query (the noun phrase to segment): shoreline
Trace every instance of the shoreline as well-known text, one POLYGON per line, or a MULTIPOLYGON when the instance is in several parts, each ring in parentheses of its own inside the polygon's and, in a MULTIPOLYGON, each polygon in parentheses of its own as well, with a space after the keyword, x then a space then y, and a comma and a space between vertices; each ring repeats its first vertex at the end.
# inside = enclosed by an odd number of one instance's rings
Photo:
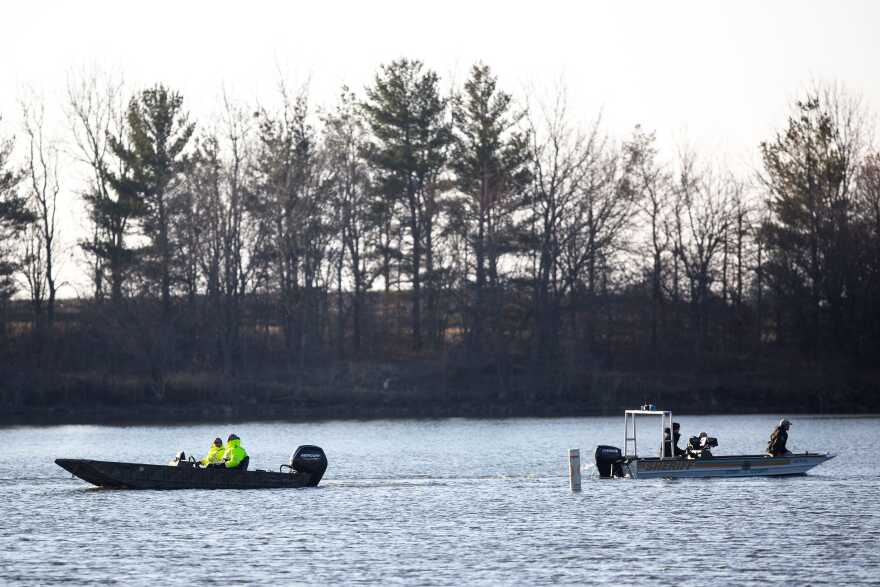
MULTIPOLYGON (((57 407, 14 411, 0 409, 0 428, 31 427, 47 427, 67 425, 97 425, 122 427, 139 426, 208 424, 220 423, 303 422, 398 420, 424 420, 461 419, 488 420, 530 418, 559 419, 571 418, 620 417, 624 409, 632 409, 639 406, 623 406, 599 410, 591 404, 561 403, 550 405, 527 404, 513 405, 474 405, 360 406, 319 406, 282 409, 274 405, 251 406, 237 412, 229 406, 197 406, 134 406, 123 408, 105 406, 70 408, 57 407)), ((880 410, 859 411, 854 409, 835 411, 823 411, 792 409, 776 409, 762 406, 747 410, 740 406, 722 409, 692 410, 657 404, 662 409, 671 409, 674 415, 699 416, 736 416, 765 415, 777 417, 786 416, 808 416, 814 418, 841 418, 880 417, 880 410)))
POLYGON ((833 373, 802 373, 754 372, 718 374, 597 371, 565 386, 520 376, 509 380, 505 387, 500 387, 492 374, 471 370, 448 371, 434 363, 348 364, 335 369, 309 369, 290 375, 265 373, 259 378, 225 378, 213 372, 180 372, 167 377, 160 394, 148 379, 137 376, 108 376, 97 373, 55 374, 10 370, 0 383, 0 427, 81 424, 138 425, 182 423, 229 422, 471 418, 481 419, 621 416, 623 410, 649 403, 682 415, 734 414, 817 415, 857 415, 880 414, 880 375, 865 374, 844 379, 833 373))

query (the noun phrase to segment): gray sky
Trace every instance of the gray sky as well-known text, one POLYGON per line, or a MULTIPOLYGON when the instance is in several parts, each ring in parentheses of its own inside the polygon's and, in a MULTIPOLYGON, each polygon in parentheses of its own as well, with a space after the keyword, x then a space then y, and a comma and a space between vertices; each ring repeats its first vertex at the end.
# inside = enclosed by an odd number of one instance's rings
MULTIPOLYGON (((227 2, 106 1, 44 2, 32 0, 5 3, 2 9, 0 100, 0 135, 20 134, 17 101, 27 86, 42 92, 58 120, 67 78, 74 71, 95 67, 122 73, 131 89, 161 81, 181 91, 196 120, 216 113, 221 87, 240 100, 271 102, 280 73, 295 84, 309 79, 313 103, 331 105, 344 82, 359 92, 369 82, 380 64, 402 56, 422 59, 448 82, 464 79, 470 65, 479 59, 493 67, 505 89, 521 95, 531 87, 536 95, 549 94, 562 83, 567 87, 572 114, 587 123, 602 110, 605 130, 622 139, 636 123, 657 131, 662 146, 669 147, 685 142, 741 165, 753 163, 758 143, 783 125, 788 104, 812 80, 836 80, 863 97, 870 110, 880 113, 880 1, 639 1, 567 2, 411 1, 227 2)), ((77 218, 79 206, 71 202, 69 218, 77 218)), ((65 267, 71 281, 76 268, 65 267)))

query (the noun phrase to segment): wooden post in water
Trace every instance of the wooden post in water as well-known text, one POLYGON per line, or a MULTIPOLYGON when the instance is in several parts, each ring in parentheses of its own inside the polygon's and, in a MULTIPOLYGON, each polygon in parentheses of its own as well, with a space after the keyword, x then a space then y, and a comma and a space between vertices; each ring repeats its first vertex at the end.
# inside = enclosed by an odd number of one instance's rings
POLYGON ((581 492, 581 475, 580 452, 578 448, 569 449, 569 463, 570 485, 572 492, 581 492))

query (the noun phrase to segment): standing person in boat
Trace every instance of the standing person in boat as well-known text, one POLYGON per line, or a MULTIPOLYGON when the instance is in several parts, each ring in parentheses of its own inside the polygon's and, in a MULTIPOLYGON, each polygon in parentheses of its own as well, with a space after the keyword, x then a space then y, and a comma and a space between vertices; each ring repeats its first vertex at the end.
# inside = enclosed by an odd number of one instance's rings
POLYGON ((249 457, 246 451, 241 445, 240 438, 234 434, 230 434, 227 440, 226 449, 222 458, 222 466, 228 469, 234 469, 238 468, 246 470, 249 463, 249 457))
POLYGON ((214 464, 221 463, 225 450, 222 439, 218 437, 214 439, 214 440, 207 454, 199 463, 204 466, 208 466, 214 464))
POLYGON ((679 423, 673 421, 671 436, 669 428, 664 429, 664 457, 679 456, 684 456, 687 452, 683 449, 679 448, 678 443, 681 436, 679 423))
POLYGON ((791 425, 790 421, 783 418, 780 421, 778 426, 772 431, 767 448, 767 453, 773 456, 782 456, 790 454, 786 447, 788 436, 788 431, 791 425))

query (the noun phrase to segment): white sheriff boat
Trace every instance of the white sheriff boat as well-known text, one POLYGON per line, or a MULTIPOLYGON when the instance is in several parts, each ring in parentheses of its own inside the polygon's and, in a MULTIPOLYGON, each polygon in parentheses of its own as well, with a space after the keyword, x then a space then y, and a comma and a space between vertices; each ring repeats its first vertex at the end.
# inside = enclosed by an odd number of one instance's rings
MULTIPOLYGON (((645 405, 641 410, 625 410, 625 437, 624 450, 611 446, 598 446, 595 453, 596 465, 601 478, 624 477, 636 479, 676 478, 733 477, 804 475, 808 470, 836 456, 829 453, 790 453, 783 456, 772 456, 767 454, 714 456, 708 451, 693 451, 683 456, 668 456, 664 453, 665 429, 673 430, 672 412, 655 410, 653 405, 645 405), (655 421, 659 426, 657 456, 639 456, 637 441, 637 421, 645 418, 655 421)), ((717 446, 716 442, 707 446, 717 446)))

